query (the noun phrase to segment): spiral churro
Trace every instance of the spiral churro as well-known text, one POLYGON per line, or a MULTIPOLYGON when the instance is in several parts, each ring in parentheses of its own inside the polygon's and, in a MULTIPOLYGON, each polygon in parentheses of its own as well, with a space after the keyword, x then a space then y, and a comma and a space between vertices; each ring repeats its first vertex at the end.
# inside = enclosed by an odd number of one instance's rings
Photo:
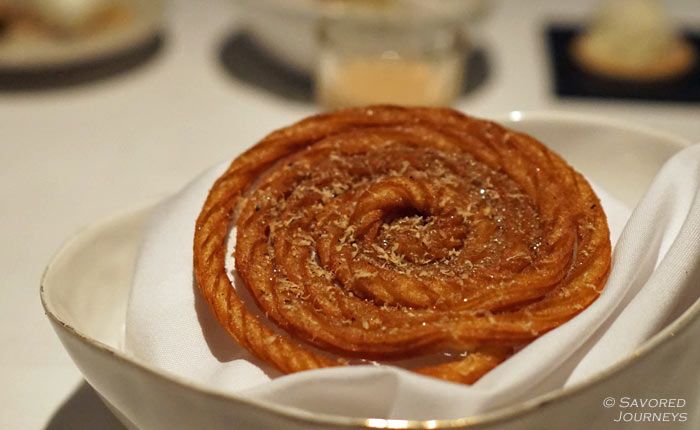
POLYGON ((447 109, 376 106, 314 116, 271 134, 236 159, 213 186, 197 221, 194 242, 194 267, 197 284, 220 322, 241 345, 285 373, 348 364, 358 359, 392 361, 439 355, 449 358, 410 366, 413 371, 456 382, 472 383, 532 340, 564 323, 590 305, 599 296, 609 272, 611 247, 605 214, 588 182, 562 159, 532 137, 447 109), (232 286, 225 265, 227 236, 236 227, 235 270, 256 303, 245 303, 232 286))

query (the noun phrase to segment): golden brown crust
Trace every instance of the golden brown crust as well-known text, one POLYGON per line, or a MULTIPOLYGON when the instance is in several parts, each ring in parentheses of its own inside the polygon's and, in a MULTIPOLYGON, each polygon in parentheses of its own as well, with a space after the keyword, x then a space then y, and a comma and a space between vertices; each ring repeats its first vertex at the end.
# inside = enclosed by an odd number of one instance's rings
POLYGON ((236 159, 213 186, 197 221, 194 242, 194 268, 197 284, 223 326, 244 347, 285 373, 346 364, 353 359, 395 360, 433 357, 411 368, 417 372, 461 383, 472 383, 524 345, 571 318, 599 297, 610 267, 610 241, 605 215, 589 184, 563 160, 531 137, 446 109, 375 106, 314 116, 271 134, 236 159), (236 223, 235 269, 262 312, 250 310, 231 285, 225 264, 227 236, 236 223))

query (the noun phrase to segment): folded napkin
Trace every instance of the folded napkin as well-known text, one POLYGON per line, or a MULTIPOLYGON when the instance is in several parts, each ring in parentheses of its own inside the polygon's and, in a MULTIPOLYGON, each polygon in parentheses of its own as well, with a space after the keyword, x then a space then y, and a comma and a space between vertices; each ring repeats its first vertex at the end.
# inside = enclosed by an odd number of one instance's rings
POLYGON ((685 282, 700 258, 700 144, 685 149, 670 159, 658 174, 646 194, 632 213, 599 187, 594 186, 608 217, 614 249, 612 269, 606 286, 599 299, 575 318, 537 339, 471 386, 456 384, 422 376, 392 366, 353 366, 315 370, 284 376, 255 358, 240 346, 220 327, 194 285, 192 269, 192 247, 194 223, 210 187, 229 163, 212 168, 157 208, 148 227, 137 264, 127 316, 124 348, 138 360, 219 391, 314 411, 347 416, 404 419, 449 419, 467 416, 528 398, 554 388, 576 383, 616 363, 671 321, 698 298, 698 292, 685 282))

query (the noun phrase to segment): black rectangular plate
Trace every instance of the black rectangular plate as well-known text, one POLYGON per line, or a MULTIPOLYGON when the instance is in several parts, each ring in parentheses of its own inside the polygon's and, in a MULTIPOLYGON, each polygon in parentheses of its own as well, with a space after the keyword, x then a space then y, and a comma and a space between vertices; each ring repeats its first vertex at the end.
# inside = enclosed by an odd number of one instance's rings
POLYGON ((692 70, 680 77, 674 79, 649 83, 634 82, 607 78, 588 73, 578 66, 570 54, 570 46, 572 41, 582 30, 576 26, 551 25, 546 28, 546 35, 550 60, 554 79, 554 89, 558 97, 568 98, 619 99, 646 101, 689 103, 700 103, 700 34, 687 32, 683 33, 684 37, 694 46, 698 58, 692 70))

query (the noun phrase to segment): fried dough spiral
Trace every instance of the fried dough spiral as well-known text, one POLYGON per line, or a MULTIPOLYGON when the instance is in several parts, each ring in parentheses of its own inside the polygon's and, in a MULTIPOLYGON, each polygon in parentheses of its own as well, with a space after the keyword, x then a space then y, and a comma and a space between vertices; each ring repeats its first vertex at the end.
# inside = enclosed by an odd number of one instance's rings
POLYGON ((511 355, 513 351, 578 314, 598 297, 610 270, 611 248, 606 217, 588 182, 557 155, 531 137, 448 109, 375 106, 314 116, 271 134, 236 159, 214 185, 197 220, 194 241, 194 267, 197 284, 220 322, 241 345, 285 373, 348 364, 357 359, 392 360, 437 357, 409 367, 417 372, 456 382, 472 383, 511 355), (227 237, 235 226, 235 270, 256 303, 247 305, 231 284, 225 264, 227 237))

